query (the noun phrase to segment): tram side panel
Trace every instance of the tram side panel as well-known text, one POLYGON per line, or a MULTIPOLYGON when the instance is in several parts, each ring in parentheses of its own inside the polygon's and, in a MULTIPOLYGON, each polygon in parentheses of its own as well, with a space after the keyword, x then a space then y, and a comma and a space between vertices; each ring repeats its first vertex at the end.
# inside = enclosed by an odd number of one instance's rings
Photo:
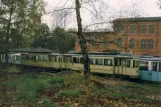
POLYGON ((23 54, 22 57, 22 62, 21 60, 22 64, 22 65, 34 67, 47 68, 51 67, 50 66, 50 64, 49 60, 48 55, 33 54, 23 54))
POLYGON ((83 62, 83 58, 80 56, 72 56, 71 69, 74 70, 79 71, 83 71, 84 69, 83 62))
POLYGON ((90 57, 90 65, 91 73, 98 73, 109 74, 113 74, 114 69, 113 65, 114 63, 113 59, 114 61, 113 57, 90 57))

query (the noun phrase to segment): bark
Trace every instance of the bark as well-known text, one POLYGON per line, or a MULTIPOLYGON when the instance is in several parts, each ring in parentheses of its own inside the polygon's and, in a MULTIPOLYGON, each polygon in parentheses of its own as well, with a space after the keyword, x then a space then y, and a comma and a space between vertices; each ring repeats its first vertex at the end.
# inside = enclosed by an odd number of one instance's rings
POLYGON ((6 35, 5 48, 5 53, 6 55, 5 60, 7 65, 9 65, 9 59, 8 61, 9 57, 8 55, 9 47, 9 43, 10 29, 11 23, 13 12, 14 5, 14 1, 12 1, 12 2, 9 14, 9 19, 7 25, 6 35))
POLYGON ((81 21, 82 21, 80 13, 80 10, 81 6, 79 0, 75 0, 76 10, 76 15, 77 21, 78 31, 77 36, 78 34, 78 39, 81 49, 83 57, 84 71, 84 75, 85 79, 88 79, 90 72, 90 66, 88 54, 87 50, 86 41, 83 35, 82 29, 82 25, 81 21))

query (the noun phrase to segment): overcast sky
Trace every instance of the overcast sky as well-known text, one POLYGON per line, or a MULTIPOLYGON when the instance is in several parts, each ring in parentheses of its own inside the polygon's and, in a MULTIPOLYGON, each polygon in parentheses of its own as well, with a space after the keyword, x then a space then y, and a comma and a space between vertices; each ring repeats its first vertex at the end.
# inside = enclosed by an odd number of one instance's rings
MULTIPOLYGON (((159 9, 158 3, 157 5, 158 0, 104 0, 110 8, 111 9, 118 11, 123 10, 136 8, 140 9, 142 15, 140 16, 147 17, 156 17, 160 16, 161 18, 161 9, 159 9), (138 7, 129 7, 133 4, 131 3, 135 4, 136 2, 137 6, 138 7)), ((55 7, 60 5, 60 2, 63 2, 67 0, 45 0, 46 3, 47 1, 47 5, 46 10, 49 11, 53 10, 54 8, 55 7)), ((54 19, 50 16, 52 15, 47 15, 43 16, 43 21, 47 23, 48 23, 48 24, 51 28, 52 23, 52 19, 54 19)), ((73 0, 68 0, 71 1, 73 0)))

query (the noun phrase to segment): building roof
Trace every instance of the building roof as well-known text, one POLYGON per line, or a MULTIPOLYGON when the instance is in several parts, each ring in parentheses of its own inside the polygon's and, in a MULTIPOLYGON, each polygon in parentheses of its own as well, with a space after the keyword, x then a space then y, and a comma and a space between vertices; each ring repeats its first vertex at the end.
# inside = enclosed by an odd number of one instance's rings
POLYGON ((86 35, 92 35, 93 37, 93 34, 97 35, 101 34, 99 35, 105 36, 102 34, 113 34, 115 32, 111 31, 92 31, 94 32, 90 31, 92 32, 82 32, 86 35))
POLYGON ((161 21, 161 17, 139 17, 137 18, 120 18, 113 20, 113 22, 124 21, 136 22, 139 21, 161 21))
POLYGON ((16 48, 8 50, 11 52, 22 52, 35 53, 51 53, 52 51, 48 49, 42 48, 16 48))

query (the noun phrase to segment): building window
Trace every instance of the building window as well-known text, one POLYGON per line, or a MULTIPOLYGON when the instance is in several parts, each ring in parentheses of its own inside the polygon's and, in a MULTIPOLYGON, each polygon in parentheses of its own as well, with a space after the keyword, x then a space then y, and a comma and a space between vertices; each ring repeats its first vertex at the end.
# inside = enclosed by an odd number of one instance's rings
POLYGON ((105 48, 109 47, 108 46, 108 41, 109 40, 105 39, 105 48))
POLYGON ((153 49, 153 40, 149 40, 149 48, 152 49, 153 49))
POLYGON ((119 27, 119 33, 122 33, 123 29, 123 26, 121 24, 119 27))
POLYGON ((149 34, 154 34, 154 25, 150 25, 149 28, 149 34))
POLYGON ((135 32, 135 27, 136 26, 132 25, 130 27, 130 34, 134 34, 135 32))
POLYGON ((118 41, 118 48, 122 48, 122 40, 120 38, 118 41))
POLYGON ((134 47, 134 40, 132 38, 130 41, 130 48, 133 49, 134 47))
POLYGON ((141 40, 141 49, 145 49, 145 40, 143 40, 145 39, 141 40))
POLYGON ((141 34, 146 34, 146 25, 142 25, 141 28, 141 34))

